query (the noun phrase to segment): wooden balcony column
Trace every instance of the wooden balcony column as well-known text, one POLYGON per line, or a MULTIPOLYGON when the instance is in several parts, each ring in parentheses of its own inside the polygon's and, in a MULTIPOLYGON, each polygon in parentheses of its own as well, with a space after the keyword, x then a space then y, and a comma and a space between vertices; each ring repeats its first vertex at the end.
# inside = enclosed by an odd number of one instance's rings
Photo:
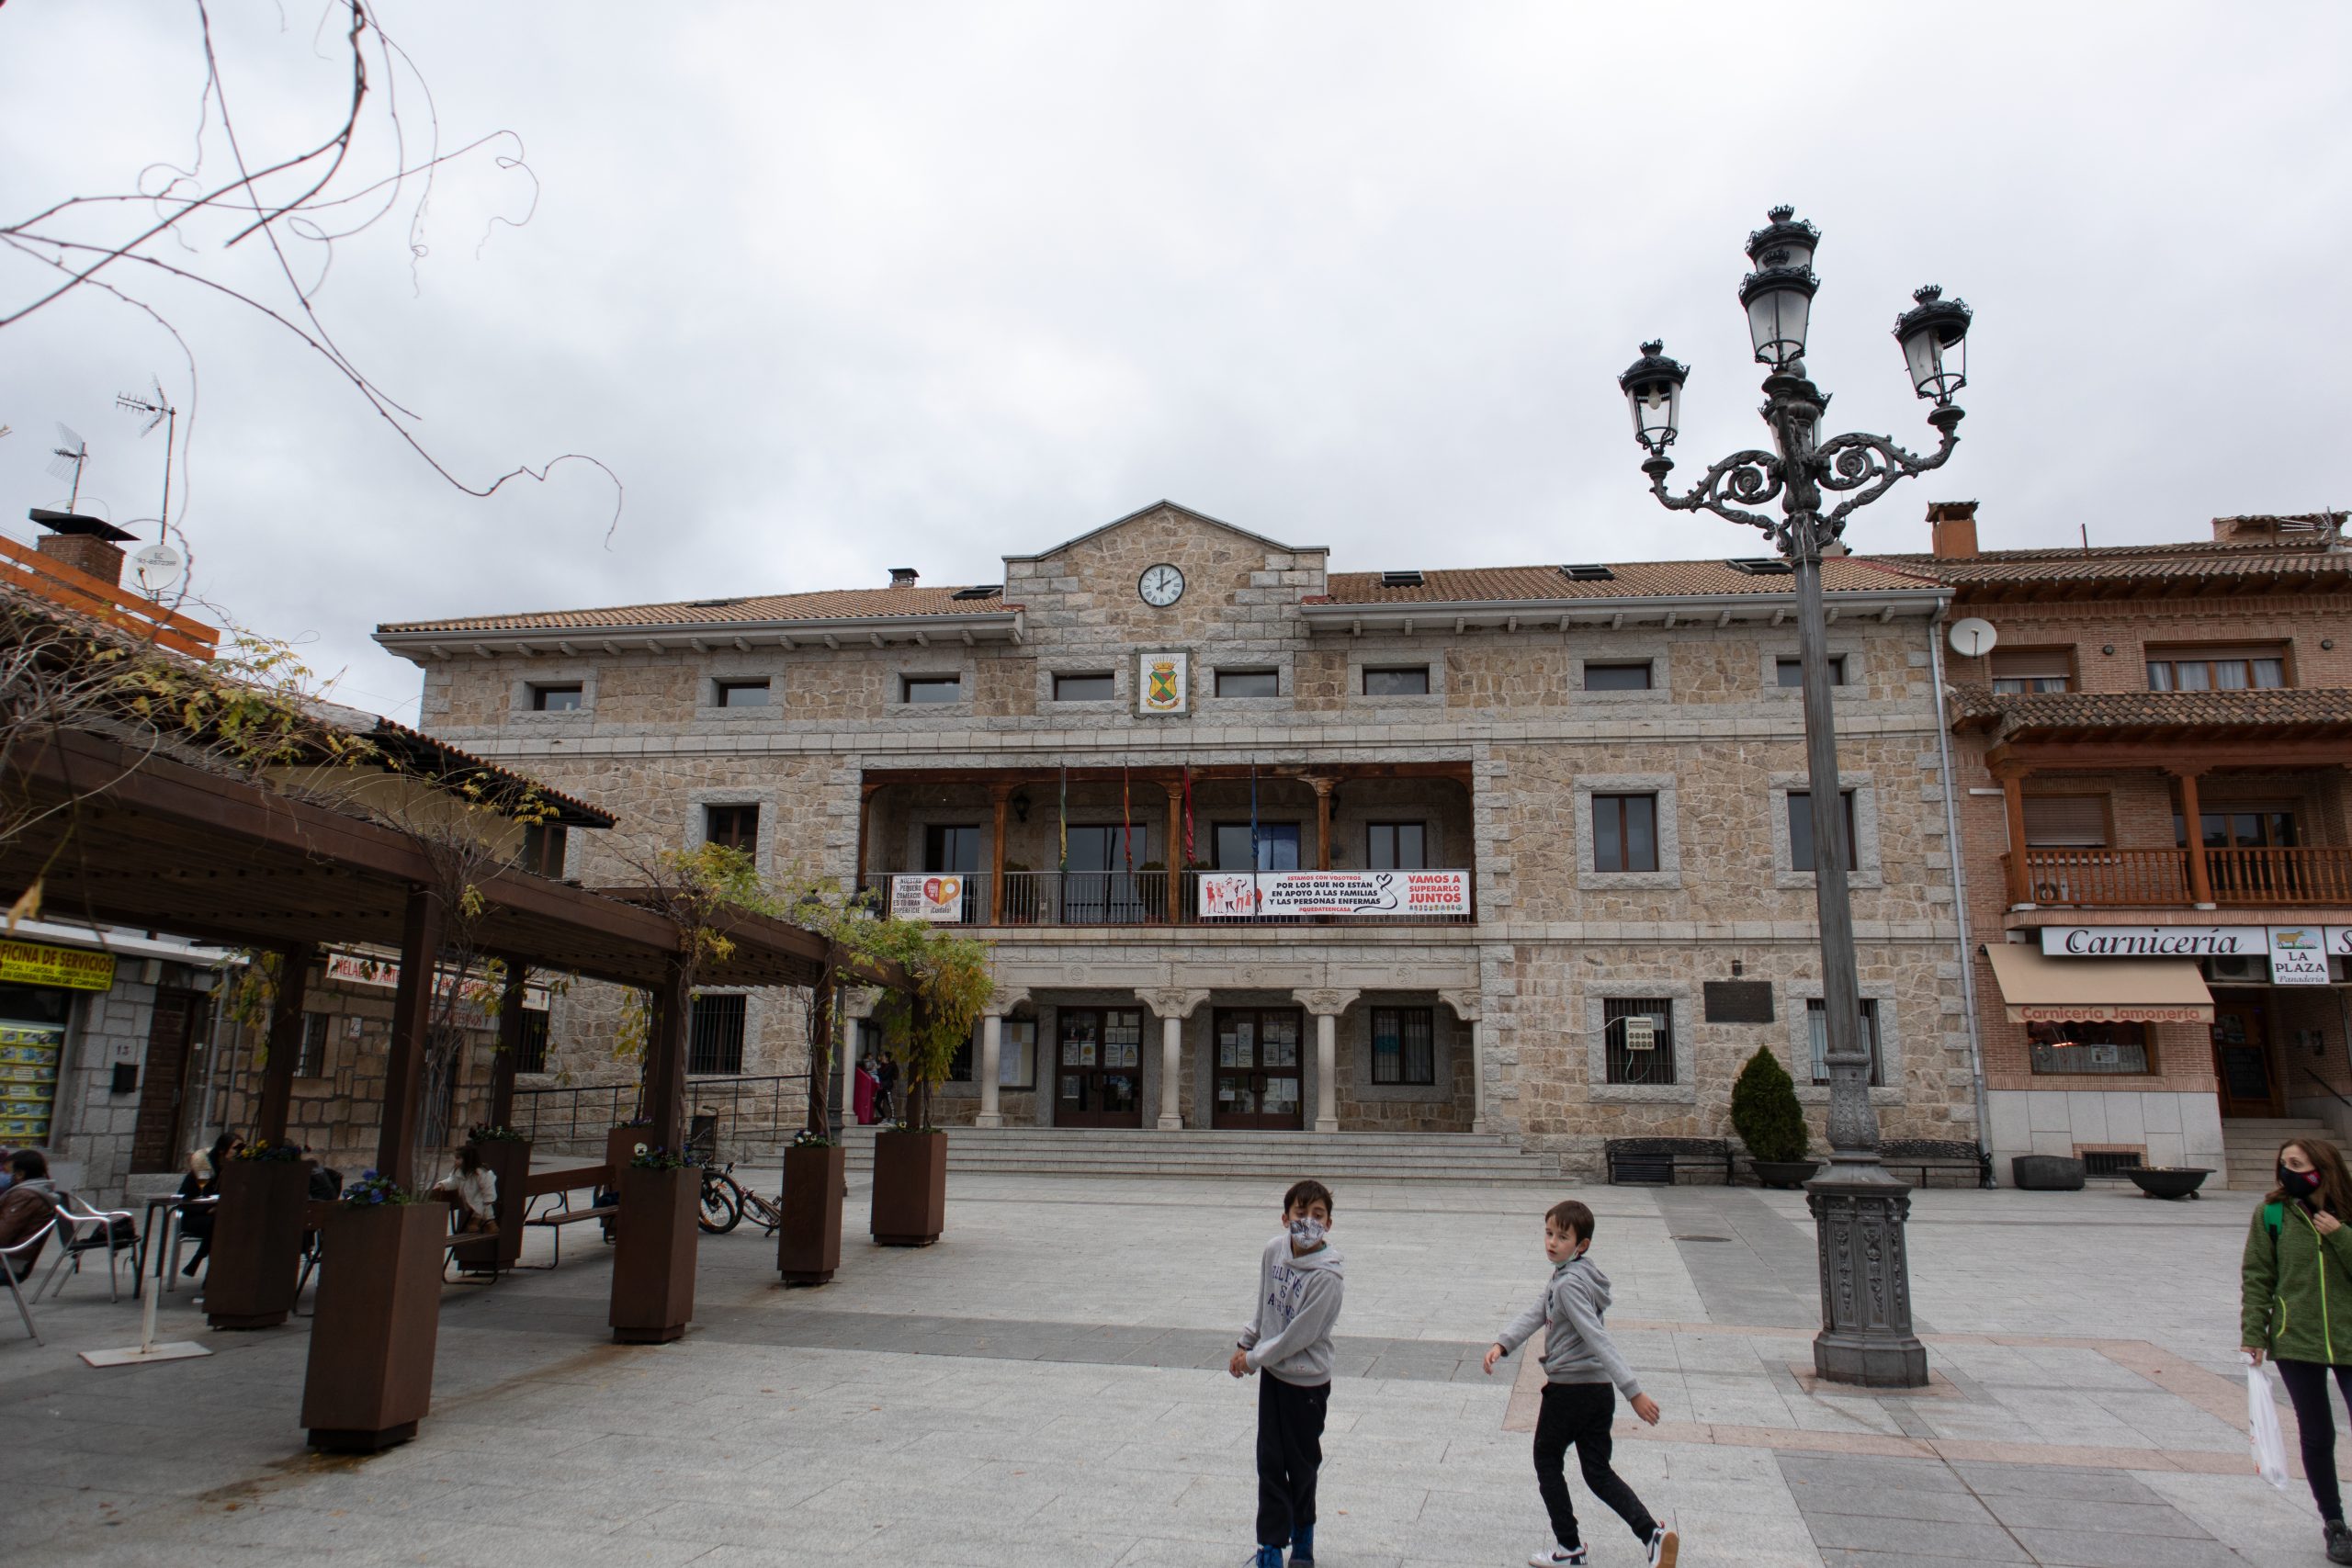
POLYGON ((1167 919, 1171 925, 1181 923, 1183 918, 1183 874, 1186 868, 1182 837, 1182 787, 1180 781, 1166 784, 1167 819, 1167 838, 1163 862, 1167 868, 1167 919))
POLYGON ((2198 779, 2202 770, 2176 767, 2170 769, 2177 782, 2184 824, 2187 866, 2192 901, 2198 909, 2211 909, 2217 907, 2211 886, 2208 856, 2204 846, 2198 779))
POLYGON ((2013 767, 2003 769, 1997 776, 2004 794, 2009 851, 2007 860, 2008 901, 2011 907, 2031 906, 2032 900, 2030 873, 2027 862, 2027 841, 2022 787, 2028 770, 2013 767))
POLYGON ((1331 831, 1333 801, 1336 781, 1330 777, 1318 775, 1307 779, 1316 795, 1317 825, 1317 870, 1327 871, 1331 869, 1331 831))
POLYGON ((1019 780, 1001 779, 991 783, 990 791, 993 813, 990 884, 990 925, 1002 925, 1004 917, 1005 893, 1004 886, 1009 803, 1019 780))
POLYGON ((505 975, 497 1023, 498 1044, 492 1066, 489 1125, 503 1128, 511 1126, 514 1081, 522 1051, 528 976, 527 963, 514 954, 501 954, 505 975))
POLYGON ((855 861, 851 886, 852 896, 864 888, 868 872, 867 861, 870 801, 884 785, 881 782, 868 780, 861 783, 856 828, 855 861))

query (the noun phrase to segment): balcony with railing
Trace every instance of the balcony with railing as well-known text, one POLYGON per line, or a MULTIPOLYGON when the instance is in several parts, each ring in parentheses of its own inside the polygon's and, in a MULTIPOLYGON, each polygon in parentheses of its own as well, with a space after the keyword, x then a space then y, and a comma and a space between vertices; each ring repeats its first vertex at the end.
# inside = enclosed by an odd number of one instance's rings
POLYGON ((1430 870, 1243 873, 1142 870, 1110 872, 1080 871, 868 874, 860 888, 875 908, 934 923, 1001 927, 1469 925, 1476 921, 1474 878, 1469 871, 1430 870))
POLYGON ((2182 849, 2033 848, 2001 857, 2014 902, 2049 907, 2164 908, 2218 908, 2352 907, 2352 847, 2276 848, 2232 846, 2182 849))

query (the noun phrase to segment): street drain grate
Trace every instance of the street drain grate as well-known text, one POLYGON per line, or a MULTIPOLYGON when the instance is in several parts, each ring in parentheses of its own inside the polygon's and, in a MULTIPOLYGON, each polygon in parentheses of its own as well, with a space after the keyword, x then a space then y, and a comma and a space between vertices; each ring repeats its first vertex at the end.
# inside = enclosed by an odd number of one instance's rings
POLYGON ((1729 1241, 1733 1238, 1725 1236, 1702 1235, 1672 1235, 1669 1238, 1680 1242, 1703 1242, 1721 1243, 1729 1241))

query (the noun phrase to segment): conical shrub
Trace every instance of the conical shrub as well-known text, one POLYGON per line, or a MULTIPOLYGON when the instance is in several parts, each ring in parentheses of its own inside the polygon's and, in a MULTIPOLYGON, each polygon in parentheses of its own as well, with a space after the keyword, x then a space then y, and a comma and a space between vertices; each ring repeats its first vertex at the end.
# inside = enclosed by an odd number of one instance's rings
POLYGON ((1734 1086, 1730 1108, 1733 1126, 1753 1159, 1769 1162, 1801 1161, 1807 1156, 1810 1137, 1791 1077, 1769 1048, 1758 1048, 1743 1068, 1734 1086))

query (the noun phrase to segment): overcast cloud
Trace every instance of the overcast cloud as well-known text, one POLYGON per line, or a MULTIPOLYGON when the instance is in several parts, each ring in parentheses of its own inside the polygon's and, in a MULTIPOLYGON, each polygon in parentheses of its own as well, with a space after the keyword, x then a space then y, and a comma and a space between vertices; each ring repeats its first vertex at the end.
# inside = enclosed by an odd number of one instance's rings
MULTIPOLYGON (((1736 287, 1746 233, 1782 199, 1825 230, 1810 366, 1835 398, 1831 422, 1932 445, 1887 330, 1915 286, 1938 281, 1976 307, 1962 448, 1948 469, 1862 513, 1850 537, 1862 549, 1923 548, 1927 500, 1976 497, 1988 547, 2199 537, 2211 515, 2347 502, 2352 10, 2338 5, 1709 6, 1262 4, 432 6, 389 0, 383 19, 431 83, 447 143, 512 127, 540 185, 535 219, 481 241, 489 215, 524 209, 529 183, 477 158, 438 187, 414 276, 397 222, 340 247, 320 308, 357 362, 413 410, 435 454, 474 481, 567 450, 595 454, 623 478, 628 502, 608 542, 611 486, 584 466, 476 502, 437 480, 308 350, 201 298, 153 295, 192 344, 201 378, 186 520, 200 593, 261 631, 302 638, 345 700, 413 717, 418 676, 367 640, 379 620, 872 584, 911 564, 930 581, 997 581, 1001 554, 1033 552, 1165 495, 1357 569, 1756 554, 1758 540, 1723 523, 1668 517, 1648 500, 1614 378, 1651 333, 1691 366, 1680 477, 1762 434, 1736 287)), ((14 219, 68 192, 124 188, 145 163, 187 158, 199 80, 192 7, 178 1, 17 0, 0 8, 0 211, 14 219)), ((42 468, 59 419, 95 447, 87 487, 119 521, 153 515, 163 443, 110 405, 154 374, 189 400, 179 351, 148 321, 86 292, 0 333, 0 525, 26 538, 25 507, 64 499, 42 468)), ((286 145, 330 121, 339 70, 304 0, 239 0, 222 28, 225 68, 249 137, 286 145)), ((21 300, 35 275, 0 257, 0 300, 21 300)))

